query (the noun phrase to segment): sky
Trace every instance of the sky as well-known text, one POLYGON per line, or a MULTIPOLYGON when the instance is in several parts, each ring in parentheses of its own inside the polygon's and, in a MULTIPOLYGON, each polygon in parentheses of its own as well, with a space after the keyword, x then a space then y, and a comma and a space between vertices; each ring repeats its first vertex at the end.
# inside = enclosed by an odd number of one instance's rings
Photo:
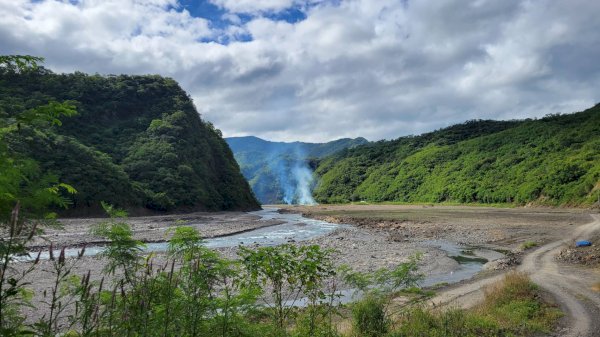
POLYGON ((320 142, 345 137, 364 137, 370 140, 389 139, 430 131, 472 119, 515 119, 541 117, 550 113, 582 111, 600 101, 600 0, 540 0, 524 1, 502 0, 172 0, 0 0, 0 54, 26 54, 46 57, 45 66, 56 72, 79 71, 104 74, 158 74, 176 79, 192 97, 202 118, 211 122, 227 136, 252 135, 271 140, 320 142))

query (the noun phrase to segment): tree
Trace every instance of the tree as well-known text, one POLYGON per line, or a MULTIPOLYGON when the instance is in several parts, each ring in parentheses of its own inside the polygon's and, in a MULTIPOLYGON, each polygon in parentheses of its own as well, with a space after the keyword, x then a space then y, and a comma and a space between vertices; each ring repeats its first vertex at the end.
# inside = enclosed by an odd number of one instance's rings
MULTIPOLYGON (((0 111, 0 336, 10 336, 18 334, 23 320, 18 309, 26 300, 24 282, 25 275, 33 270, 33 266, 21 273, 17 273, 10 267, 16 256, 27 254, 26 243, 46 225, 56 225, 55 214, 47 211, 50 205, 66 206, 68 201, 59 193, 62 189, 70 193, 75 193, 75 189, 68 185, 58 182, 54 176, 42 173, 36 161, 16 154, 6 142, 6 138, 15 134, 23 128, 42 129, 51 125, 61 125, 59 117, 72 116, 76 113, 74 106, 69 102, 48 102, 50 103, 22 111, 0 111)), ((0 57, 0 72, 23 73, 37 69, 41 58, 30 56, 10 55, 0 57)), ((39 259, 39 255, 34 261, 34 265, 39 259)))

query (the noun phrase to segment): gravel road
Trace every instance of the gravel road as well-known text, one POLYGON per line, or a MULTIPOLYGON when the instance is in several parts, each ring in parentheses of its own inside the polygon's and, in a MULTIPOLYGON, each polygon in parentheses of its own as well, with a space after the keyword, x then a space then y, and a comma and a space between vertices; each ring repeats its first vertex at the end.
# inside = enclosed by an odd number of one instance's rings
MULTIPOLYGON (((600 215, 592 215, 593 221, 589 223, 578 227, 566 238, 546 244, 525 256, 522 263, 517 270, 528 274, 533 281, 554 297, 556 301, 568 316, 560 332, 559 330, 556 336, 574 337, 586 337, 599 336, 600 326, 600 294, 593 290, 594 284, 600 280, 600 271, 596 268, 571 265, 557 262, 556 256, 565 245, 572 245, 575 240, 587 238, 600 231, 600 215)), ((431 300, 434 306, 457 306, 465 308, 473 307, 483 299, 483 289, 487 286, 503 279, 504 273, 488 277, 474 280, 465 284, 445 290, 431 300)))

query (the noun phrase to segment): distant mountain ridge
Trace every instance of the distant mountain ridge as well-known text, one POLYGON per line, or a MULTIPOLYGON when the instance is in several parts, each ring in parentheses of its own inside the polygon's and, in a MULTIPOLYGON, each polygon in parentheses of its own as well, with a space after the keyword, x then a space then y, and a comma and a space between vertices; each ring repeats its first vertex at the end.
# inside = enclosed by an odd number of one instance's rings
POLYGON ((351 148, 369 143, 365 138, 345 138, 325 143, 283 142, 273 142, 252 136, 224 138, 233 152, 234 156, 240 167, 243 174, 249 182, 257 198, 264 204, 283 203, 314 203, 311 193, 313 186, 313 171, 316 166, 316 160, 327 157, 345 149, 351 148))
POLYGON ((592 205, 600 199, 600 104, 584 111, 570 114, 552 114, 540 119, 532 119, 509 121, 474 120, 417 136, 409 136, 390 141, 381 141, 339 152, 320 161, 315 172, 319 181, 312 193, 316 201, 322 203, 341 203, 354 201, 391 202, 435 202, 532 204, 555 206, 579 206, 592 205))
POLYGON ((229 145, 234 153, 257 151, 264 152, 280 152, 301 150, 305 152, 308 158, 323 158, 330 155, 345 149, 350 148, 369 143, 367 139, 361 137, 355 138, 343 138, 325 143, 291 142, 277 142, 265 140, 254 136, 243 136, 241 137, 228 137, 224 139, 229 145))

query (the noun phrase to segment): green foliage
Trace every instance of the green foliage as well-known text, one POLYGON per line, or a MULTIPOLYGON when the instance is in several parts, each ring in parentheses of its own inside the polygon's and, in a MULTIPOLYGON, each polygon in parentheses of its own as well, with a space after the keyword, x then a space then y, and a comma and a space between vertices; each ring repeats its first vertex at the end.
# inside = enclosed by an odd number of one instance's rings
POLYGON ((90 76, 82 73, 66 74, 55 74, 37 65, 39 58, 16 59, 12 57, 3 57, 8 61, 0 69, 0 128, 12 131, 6 138, 8 146, 24 158, 35 158, 39 163, 37 171, 54 174, 55 179, 76 187, 79 193, 72 195, 60 193, 72 203, 71 212, 75 214, 97 214, 101 212, 100 201, 104 200, 120 207, 135 210, 146 207, 158 211, 193 210, 256 209, 258 206, 229 149, 214 126, 201 120, 189 96, 171 79, 158 76, 90 76), (28 63, 37 66, 23 69, 28 63), (74 116, 75 106, 79 113, 74 116))
POLYGON ((83 278, 82 287, 77 293, 78 298, 76 322, 82 322, 82 331, 89 331, 84 336, 97 334, 115 336, 127 335, 135 336, 243 336, 260 324, 249 324, 245 318, 255 306, 256 294, 254 289, 241 288, 239 264, 222 258, 216 252, 204 247, 197 231, 191 227, 181 226, 174 228, 169 246, 167 263, 156 265, 153 255, 143 257, 140 253, 141 243, 132 239, 131 230, 121 217, 124 213, 105 203, 105 208, 112 219, 98 226, 93 233, 102 236, 110 242, 102 254, 108 259, 106 272, 114 277, 108 291, 102 291, 102 285, 94 286, 89 280, 89 275, 83 278), (119 317, 129 317, 125 321, 119 317))
POLYGON ((382 336, 390 329, 393 315, 392 306, 392 299, 401 291, 405 291, 409 290, 413 292, 419 281, 423 278, 422 274, 418 273, 418 262, 422 255, 417 254, 408 261, 400 264, 395 269, 379 269, 372 273, 353 272, 349 267, 342 267, 341 273, 346 283, 353 287, 364 295, 364 298, 352 306, 352 311, 353 325, 357 336, 368 336, 373 337, 382 336))
POLYGON ((538 246, 538 243, 534 241, 527 241, 522 244, 521 243, 521 247, 524 251, 525 250, 538 246))
POLYGON ((315 172, 321 178, 313 193, 317 202, 330 203, 358 201, 383 202, 398 202, 505 203, 523 205, 528 203, 571 206, 590 205, 597 201, 600 176, 600 104, 586 111, 565 115, 558 115, 536 120, 500 122, 488 121, 472 121, 418 136, 410 136, 391 141, 381 141, 341 152, 322 161, 315 172))
MULTIPOLYGON (((35 160, 23 156, 12 148, 8 140, 16 135, 24 128, 37 132, 52 125, 60 125, 59 117, 75 115, 74 107, 69 103, 50 102, 46 104, 33 104, 27 109, 15 111, 9 114, 0 107, 0 335, 5 336, 23 335, 28 333, 23 326, 24 317, 20 309, 29 303, 31 295, 25 288, 27 275, 32 271, 39 260, 39 256, 20 272, 16 272, 12 266, 17 256, 28 255, 26 243, 45 226, 56 225, 54 219, 56 214, 47 210, 52 205, 65 207, 69 202, 59 194, 61 190, 67 193, 76 193, 75 189, 67 184, 59 182, 55 176, 43 173, 35 160)), ((34 56, 0 56, 0 74, 13 73, 25 74, 36 70, 41 59, 34 56)), ((53 322, 62 308, 56 306, 56 301, 62 297, 53 291, 51 303, 51 311, 45 333, 49 332, 56 326, 53 322)), ((58 262, 62 267, 64 263, 64 253, 58 262)), ((63 273, 56 277, 61 278, 68 276, 63 273)))
POLYGON ((126 282, 130 283, 135 281, 135 273, 139 270, 140 266, 141 254, 145 245, 140 241, 133 239, 133 234, 129 225, 125 222, 121 222, 116 220, 126 217, 126 213, 122 210, 116 209, 111 204, 101 203, 111 218, 111 220, 98 224, 92 231, 92 234, 106 239, 109 243, 105 250, 99 255, 105 257, 108 261, 103 271, 109 275, 122 274, 126 282))
POLYGON ((480 306, 472 310, 453 309, 440 311, 432 311, 420 306, 402 312, 396 329, 386 336, 395 337, 413 337, 422 336, 445 337, 470 337, 527 336, 545 334, 551 331, 560 315, 557 309, 551 307, 541 301, 538 289, 524 274, 510 273, 503 280, 485 290, 485 300, 480 306))
POLYGON ((460 337, 508 336, 512 335, 503 331, 494 320, 477 314, 456 309, 447 310, 440 313, 436 313, 417 307, 404 313, 402 317, 402 324, 392 333, 387 336, 392 337, 415 337, 420 336, 443 337, 460 337))
POLYGON ((338 314, 333 307, 331 303, 327 304, 309 307, 308 310, 301 311, 295 321, 295 323, 291 337, 339 337, 343 336, 338 330, 332 319, 334 314, 338 314))
POLYGON ((410 289, 417 286, 418 282, 422 280, 424 276, 418 272, 418 262, 421 258, 421 254, 416 254, 410 258, 408 262, 401 263, 393 269, 383 268, 371 273, 356 272, 346 266, 341 267, 341 273, 346 283, 352 286, 356 289, 363 292, 367 292, 374 296, 383 297, 394 294, 402 290, 410 289))
POLYGON ((372 337, 377 337, 382 336, 387 333, 390 327, 390 319, 386 313, 386 304, 382 298, 369 295, 367 296, 352 306, 352 311, 353 327, 357 336, 372 337))
POLYGON ((489 319, 494 319, 502 327, 511 331, 517 335, 529 335, 538 332, 549 332, 561 314, 559 310, 545 304, 540 301, 540 292, 537 286, 531 282, 526 275, 514 272, 507 275, 503 282, 486 289, 486 298, 483 304, 478 308, 478 312, 489 319))
MULTIPOLYGON (((255 288, 263 291, 267 286, 271 294, 265 302, 272 310, 273 323, 283 331, 287 321, 294 312, 293 307, 302 295, 306 298, 312 310, 322 303, 327 301, 328 296, 324 291, 325 282, 336 275, 333 265, 330 250, 322 250, 318 245, 298 246, 286 244, 275 247, 262 247, 252 250, 241 246, 239 254, 247 275, 245 286, 255 288)), ((313 315, 312 320, 317 319, 313 315)), ((313 310, 312 314, 317 314, 313 310)))
POLYGON ((0 55, 0 72, 25 72, 37 69, 39 67, 39 63, 41 63, 45 60, 43 58, 27 55, 0 55))

